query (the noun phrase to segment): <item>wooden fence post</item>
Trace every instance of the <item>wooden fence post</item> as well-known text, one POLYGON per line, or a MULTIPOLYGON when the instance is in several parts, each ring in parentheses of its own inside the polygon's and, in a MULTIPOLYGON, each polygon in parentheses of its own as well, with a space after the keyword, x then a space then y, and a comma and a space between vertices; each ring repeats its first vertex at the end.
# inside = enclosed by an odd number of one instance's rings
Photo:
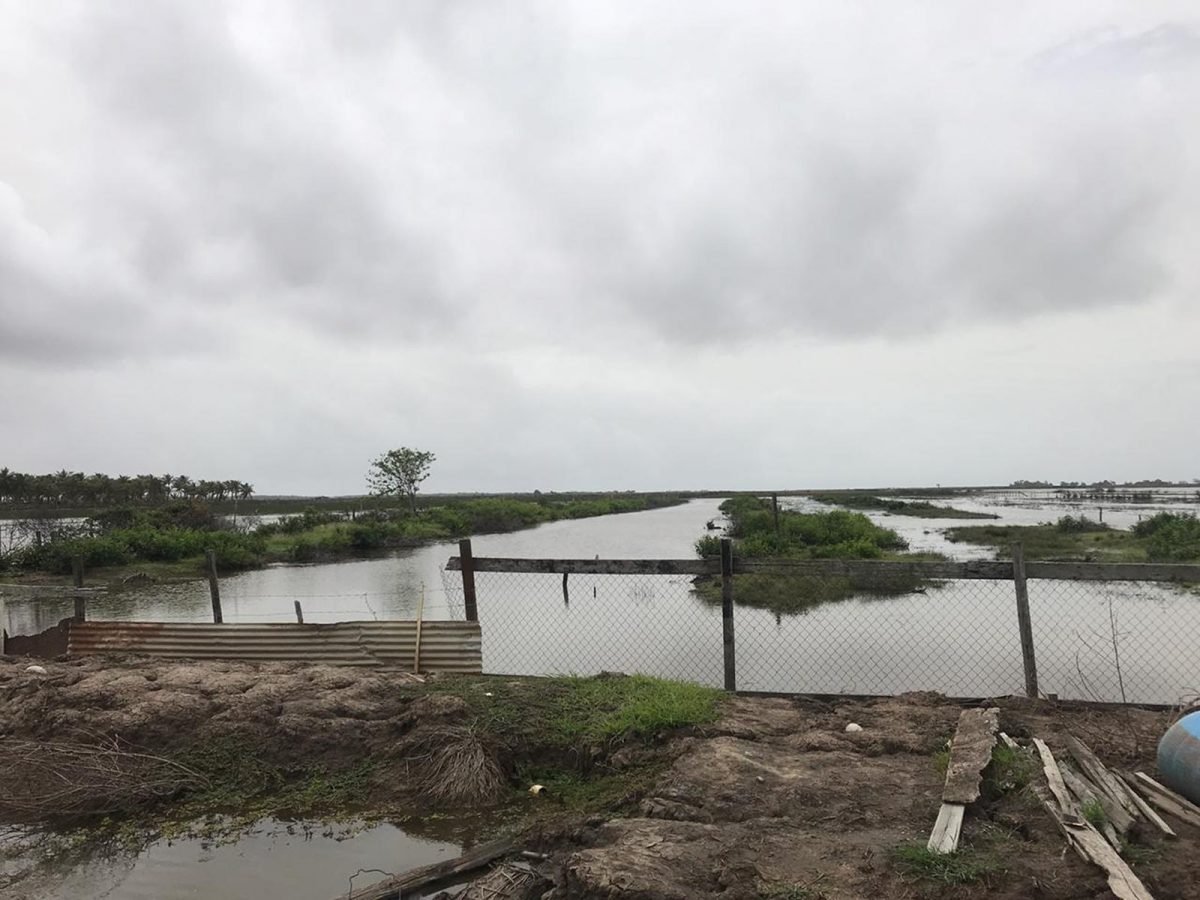
POLYGON ((774 530, 777 537, 779 536, 780 532, 779 507, 778 494, 772 494, 773 515, 774 521, 774 530))
POLYGON ((477 602, 471 541, 463 538, 459 543, 459 551, 464 595, 465 617, 466 621, 478 622, 477 602))
POLYGON ((294 600, 294 608, 296 616, 297 623, 303 624, 304 622, 301 604, 299 600, 294 600))
POLYGON ((219 589, 215 552, 210 549, 205 552, 213 614, 213 621, 217 624, 223 624, 223 619, 219 589))
POLYGON ((722 613, 724 672, 724 686, 727 691, 736 691, 736 668, 733 600, 733 547, 731 538, 721 538, 722 613))
POLYGON ((569 594, 568 581, 569 573, 563 572, 562 587, 564 605, 569 607, 569 594))
MULTIPOLYGON (((83 557, 76 555, 71 560, 73 579, 74 588, 83 588, 84 576, 83 557)), ((82 593, 76 593, 74 597, 74 611, 73 620, 81 622, 86 620, 86 599, 82 593)))
POLYGON ((1039 689, 1027 585, 1026 570, 1022 544, 1019 542, 1012 544, 1013 579, 1014 578, 1026 695, 1036 699, 1039 695, 1039 689))

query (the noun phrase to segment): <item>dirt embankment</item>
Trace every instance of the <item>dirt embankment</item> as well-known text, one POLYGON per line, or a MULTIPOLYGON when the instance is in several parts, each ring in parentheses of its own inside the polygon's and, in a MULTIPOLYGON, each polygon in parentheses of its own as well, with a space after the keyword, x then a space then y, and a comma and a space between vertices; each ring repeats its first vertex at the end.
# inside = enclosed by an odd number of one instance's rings
MULTIPOLYGON (((943 776, 933 761, 954 729, 961 708, 935 695, 910 695, 883 701, 823 703, 815 700, 738 698, 708 735, 681 739, 678 758, 634 816, 600 823, 576 833, 580 847, 561 856, 555 898, 679 900, 686 898, 789 898, 793 900, 860 898, 1095 898, 1111 896, 1100 873, 1068 850, 1050 818, 1022 786, 985 778, 984 797, 970 808, 963 833, 964 867, 943 873, 915 870, 896 859, 895 848, 914 843, 923 847, 938 812, 943 776), (863 726, 860 733, 845 733, 849 721, 863 726)), ((1137 710, 1101 711, 1000 700, 1002 727, 1015 737, 1040 736, 1060 751, 1065 733, 1077 734, 1113 765, 1151 767, 1155 743, 1166 724, 1164 715, 1137 710)), ((1181 825, 1179 840, 1168 843, 1144 831, 1131 854, 1135 869, 1158 899, 1200 897, 1200 830, 1181 825)))
MULTIPOLYGON (((1013 772, 990 773, 982 799, 967 812, 960 866, 944 873, 914 868, 896 857, 895 847, 925 843, 938 811, 942 778, 935 761, 955 727, 960 707, 935 695, 910 695, 880 701, 738 698, 728 701, 718 722, 659 739, 653 750, 615 743, 589 754, 588 777, 621 778, 652 755, 666 768, 615 801, 607 813, 572 821, 569 808, 530 838, 530 845, 549 854, 539 892, 552 900, 715 900, 891 898, 1095 898, 1109 896, 1102 875, 1068 851, 1053 824, 1013 772), (862 732, 846 733, 849 721, 862 725, 862 732)), ((0 743, 121 739, 122 746, 180 759, 193 747, 235 744, 281 771, 344 771, 371 761, 367 798, 375 807, 403 801, 421 780, 415 759, 447 764, 436 748, 474 733, 476 700, 415 683, 402 673, 284 664, 87 660, 47 664, 44 676, 25 672, 25 661, 0 659, 0 743)), ((1001 700, 1001 728, 1019 739, 1037 735, 1060 751, 1067 731, 1083 739, 1109 764, 1152 770, 1155 743, 1169 720, 1162 714, 1136 710, 1111 711, 1001 700)), ((1180 824, 1178 841, 1165 842, 1153 834, 1138 834, 1128 858, 1158 900, 1200 897, 1200 830, 1180 824)), ((514 747, 499 750, 486 739, 467 760, 513 779, 514 747)), ((0 768, 0 818, 19 822, 23 813, 2 798, 28 795, 21 773, 0 768)), ((492 693, 491 682, 459 682, 454 690, 492 693)), ((531 700, 539 685, 526 682, 531 700)))

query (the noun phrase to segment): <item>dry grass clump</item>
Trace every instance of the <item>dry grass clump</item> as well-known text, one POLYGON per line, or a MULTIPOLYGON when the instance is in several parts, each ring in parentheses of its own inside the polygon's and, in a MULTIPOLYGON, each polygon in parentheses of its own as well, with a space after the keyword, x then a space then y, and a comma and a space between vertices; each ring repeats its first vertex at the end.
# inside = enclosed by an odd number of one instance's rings
POLYGON ((473 725, 445 724, 422 730, 407 742, 403 752, 413 784, 418 793, 432 801, 445 805, 470 805, 493 802, 499 798, 507 783, 494 744, 473 725))
POLYGON ((123 749, 116 739, 94 743, 53 742, 0 739, 0 817, 10 821, 30 821, 52 818, 92 815, 126 810, 178 794, 186 789, 204 785, 206 778, 173 760, 123 749))

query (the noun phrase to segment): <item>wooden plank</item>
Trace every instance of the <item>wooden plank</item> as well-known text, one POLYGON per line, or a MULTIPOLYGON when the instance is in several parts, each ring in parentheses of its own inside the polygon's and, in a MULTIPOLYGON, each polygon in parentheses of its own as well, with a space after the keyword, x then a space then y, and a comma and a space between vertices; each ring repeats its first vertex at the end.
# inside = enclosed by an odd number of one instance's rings
POLYGON ((999 732, 999 739, 1005 746, 1011 749, 1018 750, 1020 748, 1016 741, 1004 732, 999 732))
POLYGON ((1019 632, 1022 655, 1026 696, 1035 699, 1039 696, 1038 680, 1026 577, 1026 565, 1024 560, 1023 547, 1019 542, 1012 545, 1012 564, 1017 606, 1019 632))
POLYGON ((1190 564, 1165 564, 1133 563, 1127 564, 1068 562, 1037 562, 1031 561, 1026 563, 1027 577, 1041 579, 1069 580, 1108 581, 1200 582, 1200 565, 1190 564))
MULTIPOLYGON (((1105 820, 1102 826, 1098 829, 1115 849, 1121 850, 1121 838, 1113 821, 1108 818, 1108 810, 1096 789, 1064 761, 1059 765, 1060 771, 1065 783, 1080 805, 1082 810, 1092 804, 1099 804, 1105 814, 1105 820)), ((1124 834, 1128 829, 1128 825, 1121 833, 1124 834)), ((1133 819, 1128 819, 1130 825, 1133 819)))
POLYGON ((967 804, 973 802, 979 797, 982 772, 991 760, 992 749, 995 745, 999 710, 995 708, 983 709, 969 709, 962 711, 951 746, 950 757, 942 798, 944 802, 967 804))
MULTIPOLYGON (((1109 888, 1119 900, 1153 900, 1153 896, 1120 856, 1090 824, 1083 820, 1074 821, 1052 799, 1043 786, 1036 784, 1031 786, 1034 792, 1066 838, 1069 844, 1086 860, 1102 868, 1106 874, 1109 888)), ((1047 748, 1046 752, 1055 772, 1059 770, 1047 748)), ((1046 744, 1035 739, 1040 751, 1046 744)))
POLYGON ((1141 796, 1130 781, 1125 775, 1118 775, 1127 789, 1130 797, 1137 807, 1140 814, 1164 834, 1169 837, 1177 837, 1176 833, 1141 796))
MULTIPOLYGON (((693 559, 659 560, 627 559, 527 559, 478 557, 473 559, 473 572, 502 572, 532 574, 591 574, 662 575, 716 575, 720 573, 719 560, 693 559)), ((462 557, 449 557, 446 569, 452 571, 462 571, 462 557)))
POLYGON ((209 585, 214 624, 223 624, 223 618, 219 587, 219 582, 215 552, 211 549, 205 551, 206 563, 209 585))
POLYGON ((1117 828, 1123 832, 1127 831, 1136 815, 1136 807, 1128 796, 1124 787, 1091 750, 1084 744, 1072 735, 1067 735, 1064 742, 1070 754, 1080 766, 1086 776, 1098 789, 1098 796, 1107 813, 1117 828), (1128 826, 1120 824, 1128 819, 1128 826))
POLYGON ((935 853, 948 854, 956 851, 960 837, 965 811, 965 804, 944 802, 939 809, 939 813, 926 848, 935 853))
POLYGON ((1158 807, 1193 825, 1200 826, 1200 809, 1185 798, 1156 781, 1141 771, 1135 773, 1136 782, 1143 791, 1147 799, 1158 807))
POLYGON ((360 889, 340 893, 335 900, 399 900, 405 894, 425 889, 483 867, 512 852, 516 845, 516 838, 505 838, 476 847, 456 858, 418 868, 399 875, 393 876, 360 889))
POLYGON ((1056 761, 1048 746, 1040 739, 1034 737, 1033 742, 1037 749, 1043 763, 1043 768, 1050 790, 1058 802, 1060 810, 1070 819, 1075 821, 1082 820, 1082 815, 1078 807, 1070 797, 1056 761))
POLYGON ((460 555, 458 558, 459 564, 457 568, 461 573, 464 595, 464 615, 466 620, 472 622, 478 621, 476 586, 474 576, 476 569, 470 539, 464 539, 459 542, 460 555))

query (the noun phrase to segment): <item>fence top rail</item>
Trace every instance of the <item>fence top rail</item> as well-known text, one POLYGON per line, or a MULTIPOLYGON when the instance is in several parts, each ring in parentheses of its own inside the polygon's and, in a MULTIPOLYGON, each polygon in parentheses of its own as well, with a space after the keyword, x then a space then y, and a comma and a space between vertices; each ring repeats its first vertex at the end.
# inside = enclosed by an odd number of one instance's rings
MULTIPOLYGON (((472 569, 477 572, 492 572, 562 574, 614 574, 687 575, 720 574, 719 560, 691 559, 664 560, 636 559, 542 559, 477 557, 472 560, 472 569)), ((461 557, 455 556, 450 558, 446 566, 447 570, 462 570, 461 557)))
MULTIPOLYGON (((945 561, 912 561, 747 559, 734 557, 734 574, 754 573, 805 576, 843 576, 867 579, 903 576, 934 580, 1013 580, 1013 565, 1009 561, 981 560, 961 562, 945 561)), ((537 574, 695 575, 720 575, 719 559, 559 559, 474 557, 473 571, 537 574)), ((1027 579, 1102 581, 1200 582, 1200 565, 1189 564, 1053 562, 1030 561, 1025 564, 1027 579)), ((447 570, 458 571, 462 568, 460 556, 453 556, 447 563, 447 570)))

